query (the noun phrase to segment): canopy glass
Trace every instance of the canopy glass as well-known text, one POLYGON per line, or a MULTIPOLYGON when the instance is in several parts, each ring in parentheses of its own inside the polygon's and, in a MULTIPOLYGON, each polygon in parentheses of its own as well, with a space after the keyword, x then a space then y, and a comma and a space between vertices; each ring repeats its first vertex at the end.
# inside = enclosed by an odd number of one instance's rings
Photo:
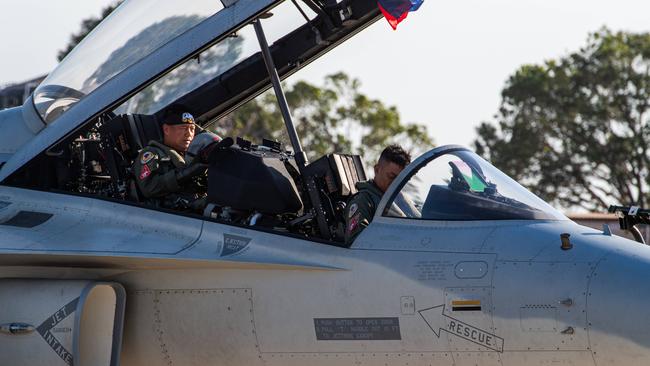
POLYGON ((490 220, 519 219, 566 220, 566 217, 473 152, 462 149, 450 149, 420 163, 411 173, 391 200, 384 212, 384 216, 429 220, 490 220))
POLYGON ((197 0, 186 2, 181 2, 174 0, 139 0, 125 2, 87 36, 59 65, 41 84, 34 92, 34 103, 40 115, 47 124, 55 120, 72 105, 113 77, 150 54, 161 46, 224 8, 220 1, 210 0, 197 0))

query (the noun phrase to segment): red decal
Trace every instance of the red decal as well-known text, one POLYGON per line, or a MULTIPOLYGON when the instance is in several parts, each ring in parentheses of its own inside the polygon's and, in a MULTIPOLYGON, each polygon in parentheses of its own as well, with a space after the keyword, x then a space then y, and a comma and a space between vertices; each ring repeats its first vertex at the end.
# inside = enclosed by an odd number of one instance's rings
POLYGON ((359 218, 360 214, 358 214, 356 215, 350 219, 350 223, 348 229, 349 233, 350 232, 354 231, 357 227, 359 222, 359 218))
POLYGON ((151 171, 147 165, 143 165, 143 167, 141 173, 139 177, 140 180, 144 180, 145 179, 151 175, 151 171))

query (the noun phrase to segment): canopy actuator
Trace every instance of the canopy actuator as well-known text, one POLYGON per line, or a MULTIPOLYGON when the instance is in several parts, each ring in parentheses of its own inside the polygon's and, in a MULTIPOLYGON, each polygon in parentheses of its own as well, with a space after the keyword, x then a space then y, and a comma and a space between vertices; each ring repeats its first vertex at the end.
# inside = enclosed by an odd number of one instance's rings
POLYGON ((265 35, 259 19, 253 22, 255 31, 261 48, 263 58, 277 99, 294 152, 296 161, 300 169, 303 168, 307 163, 306 155, 303 150, 294 125, 288 104, 284 92, 282 88, 280 79, 273 61, 265 35))
POLYGON ((303 178, 304 187, 308 193, 315 215, 321 237, 327 240, 331 239, 331 234, 319 191, 313 176, 306 174, 307 159, 300 142, 290 111, 285 95, 283 91, 278 73, 273 61, 272 57, 260 20, 258 19, 253 22, 255 31, 259 42, 265 64, 284 120, 288 135, 294 151, 295 160, 299 170, 303 178))

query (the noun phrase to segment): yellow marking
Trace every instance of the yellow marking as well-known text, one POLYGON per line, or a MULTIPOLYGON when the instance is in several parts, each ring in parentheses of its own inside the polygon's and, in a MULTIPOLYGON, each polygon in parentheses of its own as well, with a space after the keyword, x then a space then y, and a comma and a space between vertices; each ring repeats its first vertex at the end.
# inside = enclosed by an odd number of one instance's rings
POLYGON ((475 306, 479 306, 481 305, 481 301, 479 300, 456 300, 452 301, 452 306, 468 306, 470 305, 475 306))

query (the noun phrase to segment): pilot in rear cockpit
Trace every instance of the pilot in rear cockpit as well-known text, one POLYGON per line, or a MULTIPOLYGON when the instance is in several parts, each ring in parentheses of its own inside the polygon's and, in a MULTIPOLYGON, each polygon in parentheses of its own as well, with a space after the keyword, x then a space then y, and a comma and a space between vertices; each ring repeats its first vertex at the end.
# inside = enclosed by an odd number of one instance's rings
MULTIPOLYGON (((155 206, 187 211, 200 212, 206 205, 206 194, 205 179, 207 166, 204 159, 195 157, 187 152, 193 142, 197 127, 193 116, 186 109, 179 107, 172 107, 165 112, 162 125, 163 141, 150 141, 146 147, 141 150, 134 164, 135 181, 140 194, 146 202, 155 206)), ((205 131, 201 136, 206 137, 212 142, 222 140, 218 136, 205 131)))
POLYGON ((356 183, 358 193, 353 196, 346 207, 345 214, 346 225, 345 230, 345 242, 349 246, 354 240, 369 224, 372 220, 378 205, 384 193, 392 182, 407 165, 411 163, 411 155, 398 145, 390 145, 383 150, 377 163, 374 167, 374 171, 375 175, 373 179, 363 182, 356 183))

